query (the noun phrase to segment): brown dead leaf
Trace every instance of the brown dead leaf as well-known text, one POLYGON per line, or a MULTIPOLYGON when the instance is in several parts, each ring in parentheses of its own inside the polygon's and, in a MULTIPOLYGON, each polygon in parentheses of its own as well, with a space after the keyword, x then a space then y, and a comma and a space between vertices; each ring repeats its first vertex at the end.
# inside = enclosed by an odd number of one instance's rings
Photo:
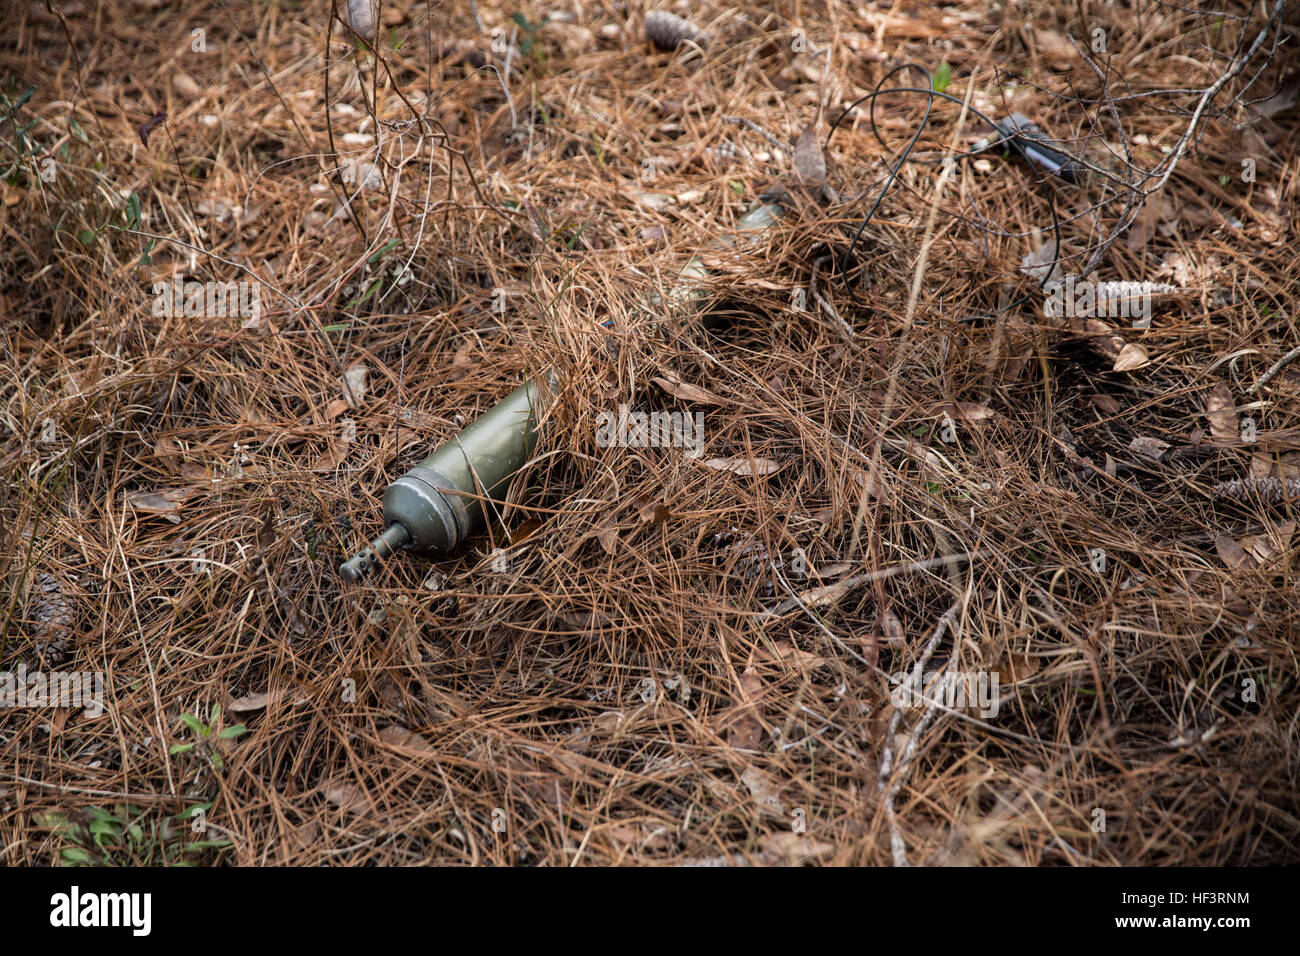
POLYGON ((1214 386, 1206 401, 1206 416, 1209 421, 1211 436, 1217 440, 1227 442, 1235 442, 1239 435, 1239 418, 1235 409, 1229 386, 1225 381, 1219 380, 1214 386))
POLYGON ((763 837, 760 842, 761 854, 765 858, 764 862, 770 864, 799 865, 806 862, 820 860, 833 855, 835 848, 833 844, 819 841, 805 833, 797 833, 786 831, 779 831, 763 837))
POLYGON ((825 182, 827 175, 827 165, 814 126, 810 124, 804 127, 795 145, 794 154, 794 168, 799 177, 806 185, 820 188, 825 182))
POLYGON ((179 521, 177 514, 183 506, 198 490, 194 485, 158 492, 133 492, 126 495, 126 503, 135 510, 166 515, 171 520, 179 521))
POLYGON ((1267 478, 1273 476, 1275 470, 1273 461, 1271 456, 1259 453, 1254 453, 1251 458, 1250 463, 1251 478, 1267 478))
POLYGON ((593 718, 591 726, 592 733, 607 736, 615 736, 622 730, 627 720, 627 715, 621 711, 605 711, 593 718))
POLYGON ((234 714, 251 713, 265 709, 273 698, 270 692, 256 692, 235 699, 228 704, 227 711, 234 714))
POLYGON ((1283 452, 1276 462, 1275 466, 1278 477, 1285 480, 1300 478, 1300 451, 1283 452))
POLYGON ((1122 407, 1116 399, 1109 395, 1098 393, 1092 396, 1092 401, 1103 414, 1110 415, 1116 415, 1120 413, 1122 407))
POLYGON ((1266 99, 1250 105, 1247 110, 1252 116, 1261 117, 1269 117, 1289 109, 1300 102, 1300 73, 1293 76, 1272 95, 1266 99))
POLYGON ((1141 456, 1158 462, 1171 446, 1168 442, 1149 436, 1140 436, 1130 441, 1129 450, 1141 456))
POLYGON ((180 94, 188 99, 198 99, 203 96, 203 92, 200 86, 188 75, 179 71, 173 73, 172 80, 173 86, 180 94))
MULTIPOLYGON (((1085 331, 1091 344, 1104 354, 1114 359, 1118 357, 1127 344, 1121 336, 1117 335, 1114 326, 1097 318, 1088 318, 1080 324, 1085 331)), ((1076 326, 1079 320, 1075 319, 1076 326)))
POLYGON ((1063 33, 1049 29, 1035 29, 1034 34, 1034 41, 1037 48, 1053 69, 1062 70, 1071 69, 1079 64, 1079 54, 1063 33))
POLYGON ((667 849, 672 843, 672 829, 666 826, 660 826, 652 829, 643 826, 619 823, 611 826, 605 831, 617 843, 642 851, 667 849))
POLYGON ((527 765, 520 761, 512 761, 511 765, 513 781, 532 798, 542 800, 560 808, 570 806, 573 802, 574 782, 571 777, 552 770, 527 765))
POLYGON ((1051 239, 1040 244, 1023 257, 1020 267, 1021 272, 1041 282, 1051 273, 1054 279, 1059 273, 1059 262, 1058 247, 1055 240, 1051 239))
POLYGON ((1034 350, 1031 333, 1022 318, 1014 310, 1006 314, 1004 326, 1005 342, 1002 347, 990 350, 991 369, 1001 363, 1003 379, 1008 383, 1015 383, 1023 377, 1030 364, 1034 350))
POLYGON ((357 784, 341 777, 336 777, 324 784, 324 794, 329 801, 345 812, 355 814, 363 813, 367 809, 368 803, 365 793, 357 784))
POLYGON ((822 860, 834 854, 835 847, 831 844, 820 841, 808 835, 785 831, 779 831, 762 837, 757 853, 751 855, 736 853, 707 857, 690 858, 675 865, 687 867, 748 867, 757 865, 766 866, 795 866, 808 862, 822 860))
POLYGON ((390 746, 415 750, 428 753, 434 752, 434 748, 427 738, 400 725, 394 724, 381 729, 378 734, 378 740, 390 746))
POLYGON ((196 482, 206 482, 211 481, 214 476, 211 469, 207 466, 192 462, 186 462, 182 464, 180 469, 181 477, 189 481, 196 482))
POLYGON ((1231 569, 1256 567, 1256 562, 1236 540, 1227 535, 1218 535, 1215 539, 1216 552, 1225 565, 1231 569))
POLYGON ((477 342, 473 339, 469 339, 460 346, 455 353, 452 360, 452 366, 456 368, 465 368, 475 364, 471 354, 476 350, 477 342))
POLYGON ((638 510, 638 518, 640 523, 647 524, 658 524, 667 520, 671 515, 670 509, 662 502, 649 502, 640 506, 638 510))
POLYGON ((986 420, 994 417, 996 412, 984 405, 970 402, 947 402, 936 405, 931 414, 937 416, 946 415, 955 420, 974 422, 986 420))
POLYGON ((728 746, 741 750, 755 750, 759 749, 765 737, 763 726, 757 714, 759 706, 758 702, 763 690, 761 678, 753 668, 747 668, 739 677, 739 697, 734 702, 727 716, 725 736, 728 746))
POLYGON ((673 203, 673 197, 663 193, 639 191, 632 193, 631 198, 636 202, 653 210, 657 210, 665 208, 673 203))
POLYGON ((672 373, 666 372, 663 376, 655 377, 651 379, 670 394, 677 398, 695 403, 713 405, 723 405, 728 404, 726 400, 700 387, 684 382, 672 373))
POLYGON ((785 819, 784 808, 780 794, 780 783, 775 777, 751 765, 744 770, 740 776, 741 782, 745 785, 754 801, 757 809, 763 814, 777 818, 785 819))
POLYGON ((311 688, 301 685, 294 685, 289 687, 282 687, 251 693, 231 701, 226 708, 229 713, 237 714, 258 712, 283 699, 292 698, 291 703, 295 706, 302 706, 311 700, 311 688))
POLYGON ((814 668, 826 662, 824 658, 811 652, 802 650, 794 646, 789 640, 778 640, 770 647, 762 645, 759 651, 759 656, 763 659, 769 661, 780 661, 801 668, 814 668))
POLYGON ((780 470, 781 466, 773 460, 763 458, 749 459, 742 456, 710 459, 703 463, 708 467, 716 470, 729 471, 741 477, 757 476, 764 477, 772 474, 780 470))
POLYGON ((52 716, 50 720, 50 732, 52 736, 58 736, 62 732, 73 712, 70 708, 57 708, 52 716))
POLYGON ((888 609, 880 616, 880 627, 882 642, 891 646, 900 647, 906 644, 906 635, 902 624, 896 613, 892 609, 888 609))
POLYGON ((1240 546, 1262 566, 1274 557, 1287 551, 1289 547, 1296 528, 1296 521, 1287 521, 1262 534, 1247 536, 1240 539, 1240 546))
POLYGON ((1025 680, 1034 675, 1041 667, 1041 662, 1039 658, 1019 653, 1010 653, 997 669, 1000 684, 1011 685, 1025 680))
POLYGON ((558 614, 559 619, 568 626, 587 633, 600 628, 609 623, 609 616, 597 610, 578 610, 576 611, 563 611, 558 614))
POLYGON ((1145 347, 1138 343, 1126 343, 1121 349, 1113 364, 1113 370, 1117 372, 1128 372, 1145 366, 1150 363, 1150 357, 1145 347))
POLYGON ((603 550, 608 554, 612 555, 617 552, 619 539, 619 529, 615 526, 610 525, 597 532, 597 538, 603 550))
POLYGON ((1168 198, 1161 193, 1147 199, 1133 222, 1125 241, 1129 252, 1139 252, 1144 248, 1162 224, 1176 224, 1177 212, 1168 198))
POLYGON ((174 473, 178 471, 182 452, 179 443, 170 436, 161 436, 155 444, 155 458, 162 462, 168 470, 174 473))
POLYGON ((851 481, 870 498, 875 499, 880 498, 881 488, 880 482, 876 478, 874 464, 870 473, 865 469, 854 466, 849 466, 847 474, 851 481))
POLYGON ((361 406, 367 393, 367 378, 370 368, 364 363, 355 363, 346 369, 341 381, 343 395, 349 406, 356 408, 361 406))
POLYGON ((338 468, 347 458, 350 451, 349 443, 337 440, 331 440, 328 450, 318 458, 312 466, 311 470, 318 473, 329 473, 338 468))
POLYGON ((298 850, 307 850, 316 846, 320 838, 320 823, 316 820, 310 819, 299 825, 288 829, 286 834, 289 840, 298 850))
POLYGON ((833 603, 856 587, 860 583, 852 577, 840 581, 806 590, 797 594, 797 600, 792 599, 773 609, 773 613, 781 613, 786 604, 793 606, 805 605, 810 608, 822 606, 833 603))
POLYGON ((259 529, 256 540, 259 546, 264 550, 269 548, 274 544, 277 539, 275 527, 275 514, 273 509, 269 509, 264 516, 263 521, 259 529))

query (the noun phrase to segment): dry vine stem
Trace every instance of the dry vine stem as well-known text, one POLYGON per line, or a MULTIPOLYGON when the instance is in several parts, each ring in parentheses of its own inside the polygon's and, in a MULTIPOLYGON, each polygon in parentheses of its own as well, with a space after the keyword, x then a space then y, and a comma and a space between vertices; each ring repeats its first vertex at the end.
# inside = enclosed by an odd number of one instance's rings
MULTIPOLYGON (((1164 188, 1198 131, 1203 116, 1208 106, 1230 81, 1240 74, 1253 59, 1274 26, 1280 23, 1287 0, 1276 0, 1271 14, 1245 52, 1234 58, 1228 69, 1212 84, 1203 91, 1183 133, 1166 158, 1152 170, 1142 175, 1146 180, 1159 174, 1159 180, 1149 188, 1140 190, 1142 201, 1146 200, 1164 188)), ((1131 205, 1111 234, 1095 248, 1082 273, 1086 277, 1099 265, 1112 243, 1132 225, 1141 210, 1141 202, 1131 205)))

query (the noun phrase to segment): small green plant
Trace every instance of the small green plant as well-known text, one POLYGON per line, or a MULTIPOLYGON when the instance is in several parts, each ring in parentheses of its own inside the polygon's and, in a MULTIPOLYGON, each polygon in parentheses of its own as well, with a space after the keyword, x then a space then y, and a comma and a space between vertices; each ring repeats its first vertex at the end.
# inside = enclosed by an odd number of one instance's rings
POLYGON ((541 30, 549 21, 549 16, 543 16, 541 20, 535 23, 531 22, 522 11, 516 11, 512 18, 514 22, 520 29, 519 50, 523 56, 533 56, 538 62, 542 62, 543 58, 540 45, 536 41, 541 30))
POLYGON ((0 176, 13 186, 27 186, 36 160, 45 150, 29 135, 39 120, 33 119, 24 125, 20 122, 19 113, 36 92, 36 86, 31 86, 18 95, 13 78, 8 78, 0 88, 0 108, 12 131, 13 149, 16 159, 13 164, 0 167, 0 176))
MULTIPOLYGON (((141 199, 137 192, 131 192, 123 206, 99 200, 98 196, 116 194, 116 189, 96 189, 94 184, 107 185, 107 180, 101 175, 105 167, 101 159, 94 157, 90 138, 73 116, 63 120, 45 119, 34 113, 31 101, 38 88, 31 85, 20 93, 12 77, 0 82, 0 179, 12 187, 50 192, 56 198, 83 191, 97 197, 84 209, 80 203, 65 210, 53 224, 54 231, 67 236, 77 244, 72 248, 82 251, 107 244, 106 230, 136 231, 142 227, 143 219, 141 199), (37 132, 54 130, 65 121, 68 134, 54 142, 42 142, 37 132)), ((145 265, 152 264, 151 253, 155 240, 148 239, 139 262, 145 265)))
POLYGON ((35 825, 62 837, 66 844, 59 850, 59 864, 63 866, 133 866, 156 865, 190 866, 197 862, 192 858, 201 851, 225 849, 232 843, 225 839, 186 840, 194 830, 190 824, 196 812, 206 813, 211 806, 211 802, 192 807, 174 816, 150 817, 149 812, 131 804, 119 804, 108 810, 93 806, 67 813, 54 811, 35 814, 35 825))
POLYGON ((172 755, 184 754, 198 749, 200 753, 208 759, 214 770, 221 770, 224 764, 222 756, 213 744, 218 740, 228 740, 237 738, 248 731, 244 724, 237 724, 218 731, 216 727, 220 720, 221 710, 220 705, 214 705, 210 713, 209 722, 205 723, 194 714, 185 713, 180 716, 180 721, 197 737, 193 742, 172 744, 170 751, 172 755))
POLYGON ((947 89, 951 82, 951 66, 946 61, 939 64, 934 73, 932 79, 932 87, 935 92, 943 92, 947 89))
POLYGON ((559 227, 551 234, 564 243, 565 251, 571 252, 577 242, 585 231, 589 223, 571 223, 559 227), (568 239, 564 239, 564 233, 571 233, 568 239))
POLYGON ((320 546, 320 535, 313 518, 309 518, 305 523, 303 527, 303 532, 308 554, 310 560, 315 561, 318 559, 320 546))

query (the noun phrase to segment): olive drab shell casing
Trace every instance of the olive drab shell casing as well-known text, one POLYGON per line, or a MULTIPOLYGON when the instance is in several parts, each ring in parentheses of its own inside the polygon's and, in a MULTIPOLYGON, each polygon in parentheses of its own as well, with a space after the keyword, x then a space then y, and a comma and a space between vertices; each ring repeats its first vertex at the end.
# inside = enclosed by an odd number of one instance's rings
MULTIPOLYGON (((349 582, 358 582, 373 568, 401 548, 432 557, 445 554, 485 526, 516 475, 533 454, 537 439, 537 425, 556 375, 551 370, 521 386, 388 487, 382 500, 387 529, 364 549, 341 565, 340 573, 349 582)), ((646 303, 649 309, 670 313, 698 303, 705 292, 702 281, 709 276, 702 259, 694 258, 684 266, 673 288, 646 303)), ((732 246, 739 235, 761 231, 775 223, 782 212, 779 206, 760 203, 737 222, 736 231, 711 243, 714 248, 732 246)))
POLYGON ((384 516, 389 529, 370 546, 341 566, 341 574, 350 581, 359 581, 377 561, 385 559, 399 547, 427 555, 437 555, 451 551, 466 538, 483 529, 496 501, 505 495, 511 479, 529 459, 536 444, 537 423, 541 408, 541 388, 532 380, 516 390, 389 486, 383 498, 384 516))
POLYGON ((389 524, 401 523, 411 536, 407 548, 423 553, 444 553, 485 527, 489 509, 506 493, 511 478, 525 465, 536 444, 537 417, 542 403, 538 383, 531 381, 516 390, 390 486, 384 497, 384 515, 389 524))

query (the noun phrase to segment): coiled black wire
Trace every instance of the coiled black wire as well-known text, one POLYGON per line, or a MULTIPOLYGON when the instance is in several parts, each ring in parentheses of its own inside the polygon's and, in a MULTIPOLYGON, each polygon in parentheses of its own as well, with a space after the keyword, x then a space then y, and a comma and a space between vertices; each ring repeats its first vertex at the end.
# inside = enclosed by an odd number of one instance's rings
MULTIPOLYGON (((888 153, 890 148, 881 134, 875 116, 877 98, 887 94, 922 94, 927 97, 925 112, 910 139, 890 171, 874 202, 856 231, 850 244, 841 261, 841 268, 851 295, 857 295, 847 279, 854 251, 861 237, 893 185, 904 163, 909 161, 933 166, 939 162, 911 158, 911 153, 929 123, 935 99, 942 99, 963 105, 962 99, 933 89, 933 77, 929 70, 920 63, 908 62, 898 65, 886 72, 871 91, 846 107, 831 125, 825 143, 827 149, 841 122, 860 104, 870 101, 869 121, 872 133, 888 153), (916 70, 925 77, 926 87, 883 87, 893 76, 907 70, 916 70)), ((1051 212, 1054 255, 1037 287, 992 313, 964 317, 961 322, 988 320, 1027 301, 1037 292, 1042 292, 1053 277, 1060 262, 1061 245, 1061 225, 1053 193, 1045 176, 1038 177, 1037 183, 1042 190, 1051 212)), ((965 107, 1000 134, 1002 130, 998 123, 976 108, 965 107)), ((960 151, 962 157, 976 155, 972 152, 960 151)))

